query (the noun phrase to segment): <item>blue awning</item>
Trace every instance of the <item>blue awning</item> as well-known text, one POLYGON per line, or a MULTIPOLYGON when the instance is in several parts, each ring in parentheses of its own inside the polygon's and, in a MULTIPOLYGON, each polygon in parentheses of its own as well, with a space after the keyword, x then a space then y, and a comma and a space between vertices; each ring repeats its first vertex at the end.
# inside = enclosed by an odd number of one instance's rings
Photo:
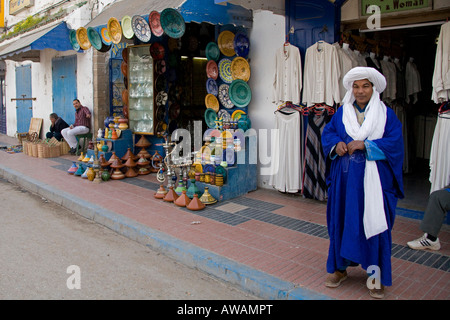
POLYGON ((40 50, 47 49, 53 49, 57 51, 61 51, 74 50, 69 39, 69 29, 64 21, 59 23, 48 27, 41 28, 34 32, 28 32, 27 34, 19 36, 15 41, 1 49, 0 50, 0 60, 8 60, 21 61, 30 60, 34 62, 40 62, 40 50))

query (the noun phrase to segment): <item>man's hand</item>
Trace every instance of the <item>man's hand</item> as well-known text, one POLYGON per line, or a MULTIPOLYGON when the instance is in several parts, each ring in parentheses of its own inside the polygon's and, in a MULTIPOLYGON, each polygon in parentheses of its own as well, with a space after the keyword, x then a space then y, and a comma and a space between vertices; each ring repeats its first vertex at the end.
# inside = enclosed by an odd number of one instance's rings
POLYGON ((364 141, 354 140, 355 141, 351 141, 347 146, 349 154, 351 155, 357 150, 364 150, 365 148, 364 141))
POLYGON ((347 145, 343 142, 342 141, 337 144, 335 149, 337 154, 340 156, 344 156, 348 151, 347 145))
POLYGON ((74 127, 72 123, 69 128, 71 129, 75 128, 74 127))
POLYGON ((86 114, 86 118, 91 118, 91 115, 90 114, 86 114))

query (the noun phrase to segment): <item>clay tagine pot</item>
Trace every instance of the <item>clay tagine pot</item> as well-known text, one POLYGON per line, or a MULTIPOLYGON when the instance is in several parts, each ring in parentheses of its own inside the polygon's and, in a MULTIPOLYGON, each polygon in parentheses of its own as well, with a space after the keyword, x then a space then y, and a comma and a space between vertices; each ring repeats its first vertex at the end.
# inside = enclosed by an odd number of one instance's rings
POLYGON ((166 195, 164 196, 163 201, 169 202, 173 202, 176 201, 179 196, 177 195, 172 186, 170 186, 168 191, 166 195))
POLYGON ((164 186, 161 184, 159 188, 155 194, 154 195, 155 198, 159 199, 163 199, 167 193, 167 190, 165 190, 164 186))
POLYGON ((203 209, 207 206, 203 203, 202 203, 198 197, 199 196, 195 193, 193 198, 190 202, 186 207, 188 209, 194 211, 198 211, 203 209))
POLYGON ((177 206, 184 207, 185 207, 189 204, 191 200, 189 198, 186 193, 186 190, 183 190, 182 193, 174 202, 177 206))

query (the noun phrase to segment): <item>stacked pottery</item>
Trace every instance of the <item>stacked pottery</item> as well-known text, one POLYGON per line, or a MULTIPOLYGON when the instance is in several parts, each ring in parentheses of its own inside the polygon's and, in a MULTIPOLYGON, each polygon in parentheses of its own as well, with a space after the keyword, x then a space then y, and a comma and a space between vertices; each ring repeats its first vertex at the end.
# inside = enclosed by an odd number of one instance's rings
POLYGON ((159 199, 163 199, 167 193, 167 191, 165 190, 163 185, 161 183, 160 187, 154 195, 155 198, 159 199))
POLYGON ((138 174, 135 168, 137 166, 136 161, 135 163, 131 155, 125 163, 124 166, 127 167, 127 172, 126 170, 125 176, 128 178, 130 178, 138 176, 138 174))
POLYGON ((139 159, 137 162, 137 166, 139 167, 138 174, 141 175, 145 175, 150 173, 149 166, 150 162, 147 160, 143 154, 141 154, 139 159))
POLYGON ((124 179, 125 177, 125 176, 120 169, 125 166, 121 163, 120 159, 116 158, 110 166, 114 169, 114 171, 110 178, 114 180, 124 179))

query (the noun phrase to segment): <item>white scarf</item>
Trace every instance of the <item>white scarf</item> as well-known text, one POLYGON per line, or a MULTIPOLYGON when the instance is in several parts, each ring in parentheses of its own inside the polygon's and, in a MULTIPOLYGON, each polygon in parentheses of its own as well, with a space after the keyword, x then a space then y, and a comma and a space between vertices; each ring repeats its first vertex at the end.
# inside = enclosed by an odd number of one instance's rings
MULTIPOLYGON (((357 67, 352 69, 344 76, 343 83, 347 91, 343 101, 343 121, 347 134, 355 140, 365 141, 366 139, 373 140, 382 138, 386 122, 386 107, 380 99, 380 93, 383 92, 386 86, 386 81, 383 75, 373 68, 361 67, 357 67), (355 98, 353 94, 352 87, 354 81, 368 79, 373 85, 373 94, 365 110, 365 118, 363 124, 359 125, 353 105, 355 98)), ((375 161, 370 161, 366 159, 366 163, 364 175, 364 211, 363 222, 365 233, 367 239, 383 232, 388 229, 386 218, 381 183, 376 163, 375 161)))

